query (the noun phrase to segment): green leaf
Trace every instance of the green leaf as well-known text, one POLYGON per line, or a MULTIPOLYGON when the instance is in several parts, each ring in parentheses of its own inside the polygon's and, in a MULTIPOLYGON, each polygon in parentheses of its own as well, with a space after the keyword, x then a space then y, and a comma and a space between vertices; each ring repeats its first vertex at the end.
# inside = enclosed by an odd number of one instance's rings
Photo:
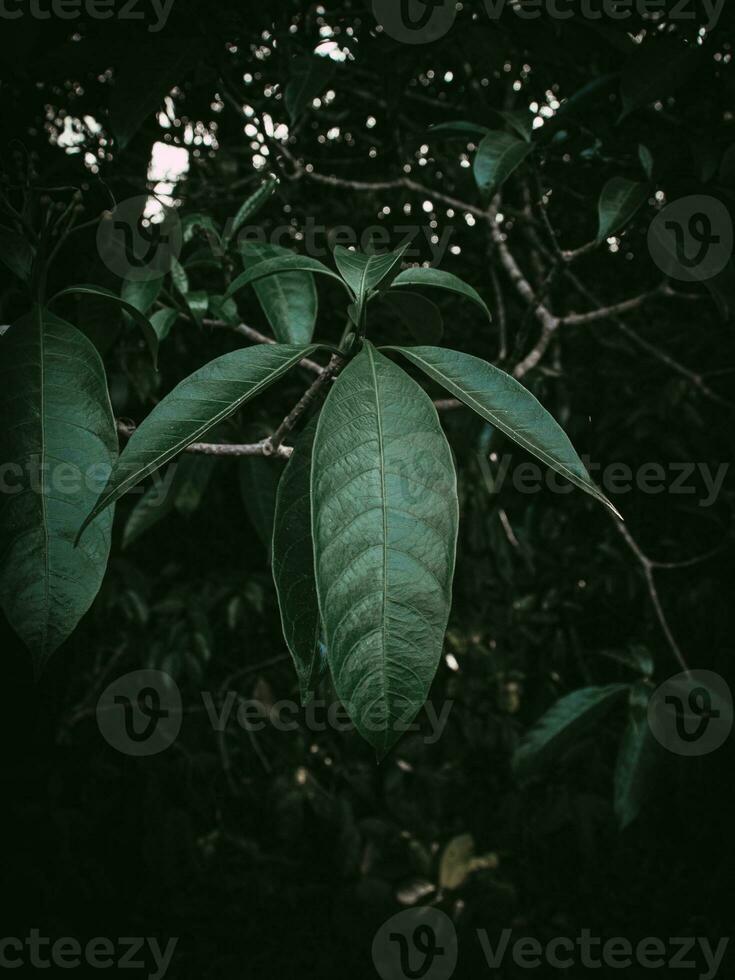
POLYGON ((451 453, 431 400, 411 378, 367 343, 345 369, 332 387, 318 421, 311 474, 312 520, 317 588, 330 668, 337 692, 358 729, 383 757, 423 705, 439 661, 449 612, 458 520, 456 478, 451 453))
POLYGON ((267 277, 282 273, 298 271, 312 272, 329 276, 335 279, 344 285, 342 278, 335 272, 316 259, 289 252, 281 257, 266 259, 252 266, 236 278, 227 289, 224 298, 229 299, 244 287, 267 277))
POLYGON ((294 59, 291 63, 290 79, 286 86, 284 100, 292 124, 296 121, 305 108, 309 106, 314 99, 322 94, 327 87, 334 73, 336 65, 332 58, 311 54, 294 59))
POLYGON ((534 116, 527 109, 523 110, 491 110, 508 125, 526 142, 530 142, 533 135, 533 122, 534 116))
POLYGON ((185 517, 191 516, 198 508, 202 501, 216 464, 216 460, 214 456, 182 455, 181 458, 172 463, 163 479, 154 483, 148 488, 130 513, 123 532, 122 544, 123 550, 131 546, 136 540, 175 510, 185 517))
POLYGON ((438 124, 429 128, 429 135, 440 134, 447 138, 462 138, 468 141, 475 137, 482 137, 490 132, 489 127, 462 120, 438 124))
POLYGON ((202 232, 206 238, 212 254, 219 255, 223 249, 218 226, 210 216, 202 213, 194 213, 186 216, 182 219, 182 231, 184 243, 190 243, 198 233, 202 232))
POLYGON ((440 310, 436 305, 421 294, 403 290, 394 290, 386 293, 384 297, 395 309, 405 324, 416 342, 422 344, 436 344, 441 341, 443 334, 443 320, 440 310))
POLYGON ((440 860, 438 882, 441 889, 455 890, 461 886, 467 878, 471 871, 471 863, 475 850, 475 841, 471 834, 463 834, 453 838, 447 843, 440 860))
POLYGON ((167 308, 156 311, 150 316, 150 322, 157 336, 159 343, 167 337, 171 328, 176 321, 179 315, 177 310, 167 308))
MULTIPOLYGON (((257 297, 277 341, 285 343, 309 343, 313 336, 317 316, 318 300, 316 288, 312 272, 295 271, 273 275, 253 283, 257 297)), ((245 266, 251 269, 265 260, 291 257, 293 253, 282 247, 270 243, 241 243, 240 250, 245 266)))
POLYGON ((338 270, 356 298, 355 322, 359 324, 359 320, 365 305, 372 291, 380 286, 389 285, 396 275, 398 267, 407 247, 405 246, 393 252, 379 255, 368 255, 338 246, 334 249, 334 257, 338 270))
POLYGON ((112 471, 108 484, 82 527, 80 534, 94 517, 149 475, 269 386, 317 348, 313 346, 297 346, 273 344, 239 349, 216 358, 181 382, 160 402, 136 430, 112 471))
POLYGON ((75 533, 96 498, 100 482, 106 480, 117 453, 117 438, 102 362, 93 345, 75 327, 37 307, 33 314, 15 323, 0 339, 4 402, 3 423, 0 433, 0 459, 18 470, 12 478, 18 489, 3 495, 0 505, 0 552, 4 556, 0 573, 0 600, 10 623, 30 649, 37 673, 73 630, 96 596, 105 571, 110 547, 112 511, 98 517, 80 548, 74 548, 75 533))
POLYGON ((549 763, 557 761, 583 732, 587 731, 603 718, 614 705, 619 702, 630 687, 624 684, 612 684, 604 687, 590 687, 578 690, 558 700, 523 738, 513 756, 512 765, 516 777, 522 781, 545 770, 549 763))
POLYGON ((613 177, 605 185, 601 193, 598 207, 599 217, 597 241, 601 243, 609 236, 626 225, 648 198, 650 191, 650 185, 646 183, 635 182, 621 177, 613 177))
POLYGON ((114 86, 110 102, 110 127, 120 149, 125 148, 146 119, 158 110, 169 91, 186 76, 196 63, 195 52, 199 50, 200 41, 157 37, 140 39, 125 59, 116 64, 114 86))
POLYGON ((129 280, 124 280, 121 292, 121 299, 143 314, 148 313, 158 297, 163 286, 163 278, 139 281, 129 280))
POLYGON ((483 360, 465 353, 437 347, 387 347, 399 352, 481 416, 546 464, 604 504, 618 517, 618 512, 593 482, 563 429, 532 394, 511 376, 483 360))
POLYGON ((241 495, 248 517, 270 558, 272 542, 277 490, 284 467, 280 459, 253 456, 241 458, 238 462, 238 467, 241 495))
POLYGON ((518 167, 534 149, 533 145, 506 132, 492 131, 481 141, 474 159, 473 172, 477 186, 485 197, 490 197, 518 167))
MULTIPOLYGON (((198 509, 202 502, 217 462, 216 457, 209 455, 184 455, 173 464, 177 468, 174 475, 173 498, 173 504, 178 513, 185 517, 189 517, 198 509)), ((211 441, 217 441, 210 436, 211 441)))
POLYGON ((320 671, 319 641, 320 623, 314 568, 314 554, 311 524, 311 497, 310 492, 312 451, 317 422, 315 417, 309 423, 300 436, 279 483, 277 492, 272 544, 274 582, 276 587, 284 637, 294 662, 298 678, 302 704, 306 705, 312 699, 320 671))
POLYGON ((175 257, 171 257, 171 277, 174 288, 184 297, 188 294, 190 287, 188 276, 182 264, 175 257))
POLYGON ((470 300, 479 306, 490 320, 491 316, 490 310, 475 289, 453 274, 438 269, 421 267, 415 267, 403 271, 393 280, 392 287, 420 287, 439 288, 456 293, 470 300))
POLYGON ((254 193, 246 199, 239 209, 230 227, 226 229, 224 239, 225 248, 230 243, 244 224, 258 213, 264 205, 270 198, 279 184, 278 178, 273 174, 269 174, 254 193))
POLYGON ((684 43, 678 35, 666 38, 653 40, 636 47, 631 58, 624 68, 621 76, 622 120, 635 109, 672 94, 683 84, 698 66, 702 48, 684 43))
POLYGON ((209 308, 209 298, 206 290, 197 290, 190 292, 184 297, 187 307, 192 318, 200 327, 209 308))
POLYGON ((647 684, 640 682, 633 686, 630 693, 628 718, 619 749, 614 776, 614 807, 620 828, 624 829, 636 819, 642 807, 651 784, 650 776, 656 762, 657 744, 648 724, 647 711, 651 688, 647 684))
POLYGON ((29 281, 33 264, 35 252, 32 246, 23 236, 12 230, 4 227, 0 227, 0 261, 15 275, 24 282, 29 281))
POLYGON ((66 295, 75 295, 91 296, 100 299, 106 299, 116 304, 122 311, 126 313, 141 327, 144 339, 150 351, 154 366, 157 370, 158 346, 158 336, 149 319, 135 307, 108 289, 98 286, 82 284, 66 288, 57 293, 49 302, 49 304, 66 295))
POLYGON ((145 492, 130 513, 125 525, 122 538, 122 548, 127 549, 144 534, 159 523, 174 510, 174 498, 171 486, 167 487, 164 480, 160 485, 152 485, 145 492))
POLYGON ((643 144, 639 144, 638 150, 640 162, 646 176, 650 180, 652 179, 654 166, 654 160, 651 151, 643 144))

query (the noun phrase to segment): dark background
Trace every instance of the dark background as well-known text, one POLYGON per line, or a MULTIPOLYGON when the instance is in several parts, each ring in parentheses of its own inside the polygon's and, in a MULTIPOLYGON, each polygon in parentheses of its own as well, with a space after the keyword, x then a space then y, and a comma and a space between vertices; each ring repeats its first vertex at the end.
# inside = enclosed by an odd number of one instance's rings
MULTIPOLYGON (((455 918, 461 947, 457 976, 487 976, 473 929, 549 938, 588 929, 605 937, 727 936, 732 922, 732 756, 730 747, 691 761, 661 751, 640 817, 621 833, 612 808, 612 772, 623 719, 613 713, 537 783, 521 790, 511 776, 509 758, 520 737, 558 696, 586 685, 633 679, 630 670, 605 654, 648 650, 658 683, 681 670, 652 602, 640 554, 672 564, 707 555, 691 566, 654 570, 666 623, 689 665, 732 677, 732 481, 710 507, 697 506, 698 496, 634 492, 614 497, 638 553, 602 509, 583 493, 522 495, 508 480, 498 495, 488 494, 478 460, 488 435, 482 422, 463 409, 443 416, 459 469, 462 524, 447 648, 460 669, 441 664, 431 699, 454 702, 447 729, 434 746, 409 734, 380 766, 355 734, 264 731, 253 740, 233 724, 222 748, 201 709, 201 691, 237 691, 263 700, 296 697, 296 679, 283 644, 266 551, 242 499, 237 463, 220 460, 197 511, 187 519, 175 513, 125 551, 119 537, 133 500, 120 504, 108 575, 91 611, 36 684, 23 645, 4 630, 3 889, 8 900, 1 934, 24 936, 33 925, 54 937, 180 936, 171 978, 376 976, 369 951, 376 927, 412 900, 416 882, 436 882, 439 854, 455 835, 472 833, 479 854, 496 852, 498 868, 476 872, 438 904, 455 918), (97 696, 111 678, 143 666, 165 668, 177 678, 187 711, 177 744, 149 760, 124 757, 102 739, 93 716, 97 696)), ((278 190, 258 219, 265 228, 310 217, 327 227, 426 224, 422 193, 348 185, 400 179, 407 162, 423 187, 482 207, 470 170, 458 164, 465 145, 429 139, 428 126, 461 118, 489 125, 493 108, 522 108, 554 91, 565 99, 605 73, 620 71, 634 53, 624 26, 585 19, 524 21, 510 12, 491 25, 480 6, 465 5, 450 33, 432 45, 409 47, 376 32, 374 16, 363 4, 200 4, 178 0, 166 28, 152 37, 139 23, 21 19, 1 24, 2 169, 11 183, 31 159, 37 185, 81 187, 86 219, 145 188, 152 142, 184 143, 186 122, 217 123, 215 149, 201 151, 174 192, 184 211, 205 211, 224 221, 261 181, 237 103, 286 123, 281 95, 295 56, 331 39, 351 52, 330 83, 335 100, 302 114, 285 148, 269 138, 268 170, 282 176, 278 190), (152 106, 124 151, 109 139, 108 121, 139 92, 173 87, 177 125, 162 131, 152 106), (98 119, 101 134, 79 125, 82 152, 69 154, 55 144, 66 117, 98 119), (295 175, 295 160, 338 183, 295 175), (96 174, 84 163, 85 151, 97 155, 96 174)), ((717 298, 700 285, 683 289, 696 299, 656 298, 625 318, 563 329, 525 382, 564 426, 578 451, 599 463, 698 462, 716 467, 732 458, 733 325, 727 282, 717 298)), ((705 186, 698 161, 705 146, 720 160, 735 143, 732 41, 727 11, 706 41, 708 58, 655 107, 622 120, 615 85, 505 186, 502 207, 514 256, 556 313, 592 308, 563 275, 542 286, 552 265, 537 243, 547 230, 536 216, 540 187, 553 188, 549 217, 565 249, 594 238, 599 190, 615 174, 641 179, 637 145, 644 141, 655 157, 654 181, 668 199, 705 192, 733 205, 733 168, 722 164, 705 186)), ((506 309, 507 368, 534 346, 539 327, 503 272, 484 227, 435 202, 439 232, 450 223, 460 252, 441 263, 477 288, 496 314, 491 328, 471 306, 444 297, 445 344, 497 361, 502 347, 498 306, 506 309)), ((117 415, 139 420, 180 377, 240 342, 235 336, 179 323, 164 345, 157 379, 133 329, 72 302, 66 311, 103 349, 117 415)), ((646 204, 612 253, 605 245, 578 260, 574 271, 601 303, 615 303, 653 288, 663 279, 645 245, 655 205, 646 204)), ((56 268, 57 287, 72 281, 116 285, 98 259, 93 229, 79 234, 56 268)), ((297 371, 237 421, 243 430, 277 424, 309 380, 297 371)), ((321 282, 319 335, 336 341, 344 324, 338 290, 321 282)), ((0 320, 17 315, 23 297, 3 278, 0 320)), ((248 295, 239 304, 245 322, 267 332, 262 312, 248 295)), ((381 340, 402 328, 388 311, 373 329, 381 340)), ((653 24, 633 19, 644 45, 661 43, 653 24)), ((697 22, 678 22, 672 36, 693 38, 697 22)))

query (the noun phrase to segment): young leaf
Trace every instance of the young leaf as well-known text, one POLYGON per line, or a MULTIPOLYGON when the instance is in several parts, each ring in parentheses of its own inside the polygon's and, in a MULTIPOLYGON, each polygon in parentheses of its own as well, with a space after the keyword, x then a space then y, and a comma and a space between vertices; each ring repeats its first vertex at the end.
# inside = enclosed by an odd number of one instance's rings
POLYGON ((550 762, 558 760, 579 735, 600 721, 630 688, 624 684, 613 684, 603 687, 592 687, 581 689, 559 699, 524 737, 513 755, 512 765, 517 778, 522 781, 544 770, 550 762))
POLYGON ((274 382, 317 348, 313 346, 298 346, 273 344, 236 350, 215 359, 178 384, 154 409, 136 430, 112 471, 108 484, 79 531, 80 536, 89 523, 103 510, 151 473, 167 462, 274 382))
POLYGON ((33 314, 14 324, 0 339, 3 378, 4 414, 0 437, 0 460, 17 464, 17 492, 7 494, 0 505, 0 551, 4 555, 0 576, 0 599, 9 621, 29 648, 38 672, 55 650, 69 636, 96 596, 106 569, 110 545, 112 511, 98 517, 79 550, 74 548, 75 532, 97 495, 92 481, 106 478, 117 454, 117 438, 102 362, 91 342, 70 324, 37 307, 33 314))
POLYGON ((286 86, 284 101, 292 124, 296 121, 304 109, 317 97, 322 94, 327 87, 335 71, 336 64, 331 58, 312 54, 294 59, 291 65, 290 80, 286 86))
POLYGON ((126 313, 141 327, 146 344, 151 354, 154 366, 157 370, 158 346, 158 336, 149 319, 135 307, 108 289, 98 286, 82 284, 66 288, 57 293, 49 302, 50 303, 63 296, 75 294, 109 300, 117 305, 122 311, 126 313))
POLYGON ((648 198, 650 191, 650 184, 632 181, 621 177, 613 177, 605 185, 602 190, 598 206, 599 218, 597 241, 602 242, 609 236, 627 224, 648 198))
POLYGON ((450 604, 458 521, 456 478, 451 453, 431 400, 409 376, 366 343, 332 387, 318 420, 311 477, 312 519, 317 589, 329 661, 336 690, 361 734, 384 756, 422 706, 439 662, 450 604))
POLYGON ((620 516, 615 508, 593 482, 563 429, 530 392, 511 376, 483 360, 468 354, 443 348, 418 346, 409 348, 397 347, 382 348, 399 352, 476 412, 553 469, 607 506, 616 516, 620 516))
POLYGON ((403 290, 394 290, 385 293, 383 298, 395 309, 417 343, 424 344, 436 344, 441 341, 443 334, 443 320, 440 310, 436 305, 421 294, 403 290))
POLYGON ((235 237, 244 224, 258 213, 274 192, 279 183, 278 178, 273 174, 269 174, 254 193, 242 204, 234 218, 231 227, 225 229, 224 243, 226 247, 235 237))
POLYGON ((644 802, 650 783, 650 775, 655 762, 658 744, 653 736, 648 722, 647 711, 651 688, 647 684, 640 682, 633 686, 630 693, 628 718, 619 749, 614 776, 614 807, 620 828, 624 829, 636 819, 644 802))
POLYGON ((238 291, 246 286, 265 278, 276 274, 297 271, 311 272, 330 276, 344 285, 341 277, 322 263, 315 259, 290 252, 285 255, 263 260, 242 273, 232 282, 224 295, 225 300, 235 295, 238 291))
POLYGON ((482 309, 489 319, 491 319, 490 310, 475 289, 453 274, 432 268, 416 267, 402 271, 393 281, 392 287, 422 287, 439 288, 456 293, 474 302, 482 309))
POLYGON ((368 255, 350 250, 338 245, 334 251, 334 257, 338 270, 356 298, 356 316, 358 320, 370 293, 380 285, 388 285, 393 279, 407 246, 390 253, 379 255, 368 255))
POLYGON ((294 662, 299 682, 302 704, 307 704, 311 700, 320 671, 319 639, 320 623, 314 571, 314 554, 311 524, 311 501, 310 492, 312 451, 317 419, 313 418, 303 431, 278 485, 272 543, 273 575, 277 592, 284 637, 294 662))
POLYGON ((516 169, 534 149, 533 144, 505 132, 492 131, 481 141, 474 159, 473 172, 477 186, 484 196, 490 197, 516 169))
MULTIPOLYGON (((309 343, 312 339, 317 317, 318 299, 313 273, 302 271, 293 271, 270 276, 253 283, 257 297, 271 327, 276 340, 283 343, 309 343)), ((267 243, 251 243, 242 243, 240 250, 246 268, 252 268, 265 260, 291 257, 294 253, 283 247, 267 243)))

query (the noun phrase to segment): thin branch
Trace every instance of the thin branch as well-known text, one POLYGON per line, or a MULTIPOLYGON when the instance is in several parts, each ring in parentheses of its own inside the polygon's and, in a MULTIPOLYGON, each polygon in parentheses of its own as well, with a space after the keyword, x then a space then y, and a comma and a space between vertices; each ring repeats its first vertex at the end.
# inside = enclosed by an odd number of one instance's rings
MULTIPOLYGON (((286 459, 290 458, 293 451, 291 447, 280 445, 273 447, 267 438, 259 442, 250 444, 218 443, 192 443, 183 451, 188 453, 224 457, 267 456, 275 456, 286 459)), ((136 426, 118 419, 117 424, 117 432, 125 438, 131 438, 136 430, 136 426)))
POLYGON ((334 353, 331 358, 329 364, 323 369, 292 410, 283 420, 271 437, 266 441, 269 448, 267 455, 278 453, 284 438, 293 431, 302 415, 319 399, 324 389, 339 372, 344 365, 345 357, 334 353))

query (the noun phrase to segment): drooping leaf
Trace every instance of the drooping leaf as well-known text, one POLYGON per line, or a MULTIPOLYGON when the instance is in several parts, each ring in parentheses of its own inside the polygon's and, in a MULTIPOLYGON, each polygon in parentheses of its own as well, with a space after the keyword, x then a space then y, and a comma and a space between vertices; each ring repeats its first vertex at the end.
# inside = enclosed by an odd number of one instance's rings
POLYGON ((83 526, 82 531, 94 517, 151 473, 163 465, 278 379, 302 359, 314 351, 317 346, 298 346, 274 344, 240 349, 218 357, 179 383, 154 409, 136 430, 114 467, 107 485, 83 526))
POLYGON ((312 516, 317 590, 329 661, 336 690, 359 731, 383 757, 417 713, 426 697, 440 658, 449 610, 458 521, 456 478, 451 454, 431 400, 411 378, 367 343, 332 386, 317 423, 311 478, 312 516))
MULTIPOLYGON (((317 318, 318 298, 312 272, 294 271, 269 276, 253 283, 254 289, 276 339, 283 343, 309 343, 312 339, 317 318)), ((294 254, 284 247, 268 243, 251 243, 242 243, 240 250, 246 270, 266 260, 290 257, 294 254)))
POLYGON ((651 731, 647 715, 647 710, 651 688, 643 682, 638 682, 630 691, 628 718, 619 748, 614 777, 614 809, 620 828, 624 829, 635 820, 641 809, 651 784, 651 771, 655 767, 658 744, 651 731))
POLYGON ((300 435, 278 485, 272 543, 273 575, 278 597, 283 633, 297 672, 302 704, 306 704, 311 698, 320 673, 319 635, 320 623, 314 568, 314 554, 311 523, 311 465, 313 444, 317 422, 314 417, 300 435))
POLYGON ((599 219, 598 224, 597 241, 602 242, 608 237, 625 226, 646 201, 650 192, 650 185, 620 177, 613 177, 604 186, 601 193, 598 206, 599 219))
POLYGON ((376 255, 368 255, 337 246, 334 251, 335 262, 340 273, 352 291, 356 299, 356 317, 358 321, 370 293, 381 285, 386 286, 394 279, 407 246, 386 254, 376 255))
POLYGON ((701 55, 701 48, 683 41, 678 34, 637 46, 622 72, 620 88, 623 108, 621 120, 638 108, 674 93, 691 75, 698 65, 701 55))
POLYGON ((239 209, 230 227, 226 229, 224 239, 225 248, 232 241, 246 222, 256 215, 270 198, 279 184, 278 178, 273 174, 269 174, 254 193, 246 199, 239 209))
POLYGON ((463 296, 478 305, 491 320, 491 314, 487 306, 475 289, 453 274, 438 269, 421 267, 415 267, 403 271, 393 280, 392 287, 419 287, 440 288, 463 296))
POLYGON ((284 469, 282 459, 253 456, 241 458, 238 462, 238 467, 241 495, 249 519, 270 557, 272 542, 277 489, 284 469))
POLYGON ((25 237, 14 231, 4 227, 0 227, 0 261, 15 275, 26 283, 30 278, 34 257, 34 250, 25 237))
POLYGON ((533 144, 508 133, 496 130, 489 133, 480 144, 474 159, 473 170, 476 183, 483 196, 489 198, 534 150, 533 144))
POLYGON ((179 315, 177 310, 167 308, 158 310, 151 315, 150 320, 152 326, 158 338, 159 343, 167 337, 171 328, 176 321, 179 315))
POLYGON ((117 454, 117 438, 102 362, 92 343, 71 325, 37 306, 33 314, 14 324, 0 339, 4 423, 0 429, 0 459, 16 466, 17 491, 5 494, 0 504, 0 550, 4 556, 0 573, 0 599, 9 621, 30 649, 37 672, 74 629, 97 594, 105 572, 110 546, 112 511, 98 517, 79 549, 74 547, 75 534, 108 475, 117 454))
POLYGON ((512 765, 517 778, 524 781, 535 774, 543 772, 550 762, 556 762, 583 732, 587 731, 605 717, 608 711, 622 700, 629 688, 626 684, 611 684, 606 686, 583 688, 561 698, 550 708, 524 737, 513 755, 512 765))
POLYGON ((150 351, 154 366, 157 368, 158 348, 158 336, 149 319, 135 307, 108 289, 98 286, 82 284, 66 288, 57 293, 49 302, 49 304, 66 295, 75 295, 92 296, 99 300, 106 299, 116 304, 123 312, 128 314, 132 319, 142 330, 144 339, 150 351))
POLYGON ((415 347, 388 347, 383 349, 396 350, 480 415, 557 472, 604 504, 619 517, 618 512, 594 483, 563 429, 533 395, 514 378, 484 360, 465 353, 444 348, 419 346, 415 347))
POLYGON ((224 298, 228 299, 235 295, 240 289, 257 281, 276 274, 297 271, 303 271, 327 275, 342 283, 341 277, 322 263, 315 259, 289 252, 289 254, 270 259, 266 259, 252 266, 242 273, 231 283, 226 292, 224 298))
POLYGON ((199 46, 199 41, 189 41, 179 38, 150 37, 141 39, 127 57, 116 66, 115 81, 110 104, 110 127, 120 149, 125 148, 148 116, 152 116, 161 105, 169 91, 186 76, 196 63, 195 53, 199 46))
POLYGON ((394 290, 386 293, 384 297, 397 312, 407 327, 416 342, 422 344, 436 344, 440 342, 443 335, 443 320, 439 308, 431 301, 422 295, 408 290, 394 290))
POLYGON ((327 87, 334 73, 336 66, 335 62, 330 58, 314 54, 310 54, 294 59, 291 64, 290 79, 286 86, 284 100, 292 124, 297 120, 305 108, 309 106, 313 99, 321 95, 327 87))
POLYGON ((163 286, 164 278, 136 281, 138 280, 124 280, 121 292, 121 297, 125 302, 134 307, 142 314, 147 314, 158 297, 163 286))

